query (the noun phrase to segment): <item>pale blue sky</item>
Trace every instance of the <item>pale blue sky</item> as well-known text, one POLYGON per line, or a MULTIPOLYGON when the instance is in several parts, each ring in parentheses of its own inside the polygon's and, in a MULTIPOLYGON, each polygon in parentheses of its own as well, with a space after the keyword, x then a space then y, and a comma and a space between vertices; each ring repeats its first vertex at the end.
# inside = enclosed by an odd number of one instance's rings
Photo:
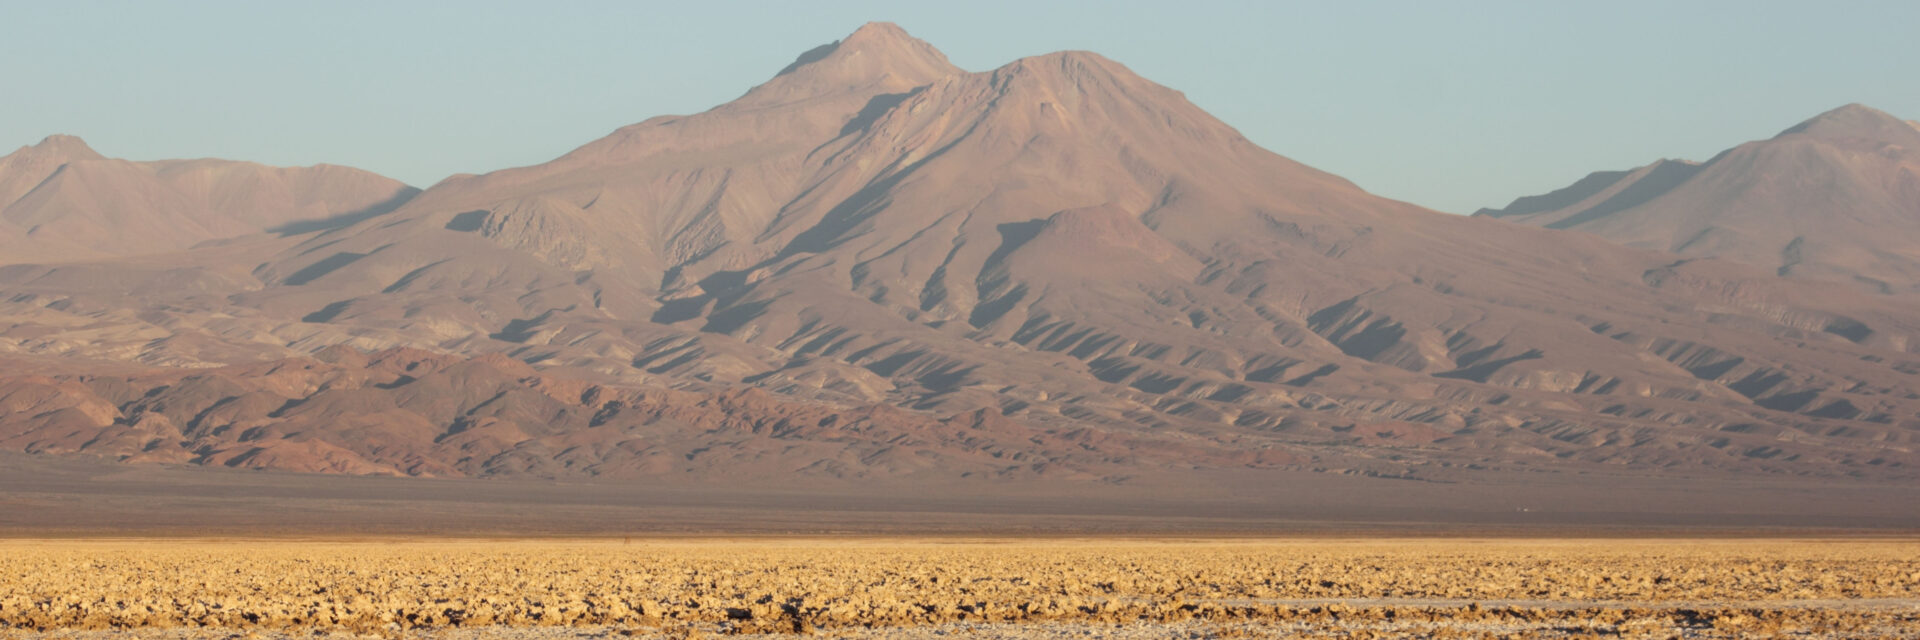
POLYGON ((737 96, 813 46, 838 39, 867 20, 893 20, 970 70, 988 70, 1018 57, 1065 49, 1095 50, 1177 90, 1268 149, 1352 179, 1372 192, 1458 213, 1564 185, 1593 170, 1626 168, 1662 157, 1702 159, 1739 142, 1765 137, 1829 108, 1858 101, 1908 119, 1920 118, 1920 2, 1240 2, 1176 1, 762 2, 105 2, 0 0, 0 147, 10 149, 58 132, 82 136, 104 154, 135 159, 212 156, 293 165, 332 162, 375 170, 424 187, 446 176, 542 162, 617 128, 657 114, 697 112, 737 96))

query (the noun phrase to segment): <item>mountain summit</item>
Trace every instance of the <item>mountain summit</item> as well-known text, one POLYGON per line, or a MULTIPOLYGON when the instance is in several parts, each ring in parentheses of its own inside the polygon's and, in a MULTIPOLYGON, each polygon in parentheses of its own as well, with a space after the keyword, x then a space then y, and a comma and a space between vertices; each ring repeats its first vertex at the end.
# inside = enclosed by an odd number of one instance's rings
POLYGON ((875 22, 864 25, 842 40, 807 51, 772 79, 750 91, 731 105, 738 108, 783 104, 853 92, 897 93, 927 84, 939 78, 964 72, 949 62, 943 53, 891 23, 875 22))
POLYGON ((1775 140, 1796 134, 1836 140, 1850 140, 1899 141, 1910 142, 1920 139, 1920 133, 1908 122, 1876 109, 1855 103, 1830 110, 1796 125, 1781 132, 1775 140))
POLYGON ((16 155, 23 158, 42 158, 63 163, 75 161, 104 159, 101 155, 95 151, 83 140, 76 136, 60 134, 46 136, 41 142, 31 146, 23 147, 8 159, 16 155))
POLYGON ((17 200, 68 163, 100 160, 105 159, 78 137, 66 135, 51 135, 34 145, 21 147, 12 153, 0 158, 0 210, 17 200))

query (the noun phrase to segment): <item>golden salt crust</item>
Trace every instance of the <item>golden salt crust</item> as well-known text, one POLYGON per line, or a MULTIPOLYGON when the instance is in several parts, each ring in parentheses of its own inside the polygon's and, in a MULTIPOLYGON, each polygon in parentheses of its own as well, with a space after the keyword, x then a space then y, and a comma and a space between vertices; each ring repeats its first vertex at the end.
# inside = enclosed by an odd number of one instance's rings
POLYGON ((1046 636, 1053 631, 1146 624, 1165 633, 1187 628, 1203 636, 1333 633, 1369 629, 1382 635, 1653 634, 1686 631, 1701 637, 1797 632, 1866 636, 1920 629, 1920 546, 1912 540, 1789 541, 1529 540, 1205 541, 1082 540, 392 541, 15 541, 0 541, 0 628, 26 633, 144 629, 178 635, 225 629, 296 635, 318 632, 405 635, 568 628, 590 635, 674 635, 695 631, 745 633, 880 629, 913 637, 957 625, 1005 625, 1046 636))

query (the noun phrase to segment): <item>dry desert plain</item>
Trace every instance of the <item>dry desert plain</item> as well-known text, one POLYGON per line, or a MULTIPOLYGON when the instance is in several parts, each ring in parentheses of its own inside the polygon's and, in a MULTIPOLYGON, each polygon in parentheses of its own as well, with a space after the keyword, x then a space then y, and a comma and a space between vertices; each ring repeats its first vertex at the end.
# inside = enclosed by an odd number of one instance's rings
POLYGON ((798 538, 531 540, 413 539, 324 540, 13 539, 0 544, 0 634, 25 638, 437 637, 442 638, 676 638, 720 634, 895 638, 1212 637, 1359 638, 1414 637, 1914 637, 1920 634, 1920 542, 1907 538, 1797 539, 1029 539, 897 538, 798 538))

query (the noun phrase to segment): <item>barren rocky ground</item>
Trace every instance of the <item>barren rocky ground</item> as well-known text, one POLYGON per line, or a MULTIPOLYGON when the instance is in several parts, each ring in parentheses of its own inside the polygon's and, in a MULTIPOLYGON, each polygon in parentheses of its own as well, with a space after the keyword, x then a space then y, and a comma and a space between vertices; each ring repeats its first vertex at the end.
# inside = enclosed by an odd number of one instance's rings
POLYGON ((0 626, 9 635, 36 638, 420 637, 459 638, 685 637, 711 634, 930 637, 1915 637, 1920 632, 1920 543, 1912 540, 1308 540, 1216 541, 1167 540, 612 540, 598 541, 269 541, 23 540, 0 543, 0 626))

